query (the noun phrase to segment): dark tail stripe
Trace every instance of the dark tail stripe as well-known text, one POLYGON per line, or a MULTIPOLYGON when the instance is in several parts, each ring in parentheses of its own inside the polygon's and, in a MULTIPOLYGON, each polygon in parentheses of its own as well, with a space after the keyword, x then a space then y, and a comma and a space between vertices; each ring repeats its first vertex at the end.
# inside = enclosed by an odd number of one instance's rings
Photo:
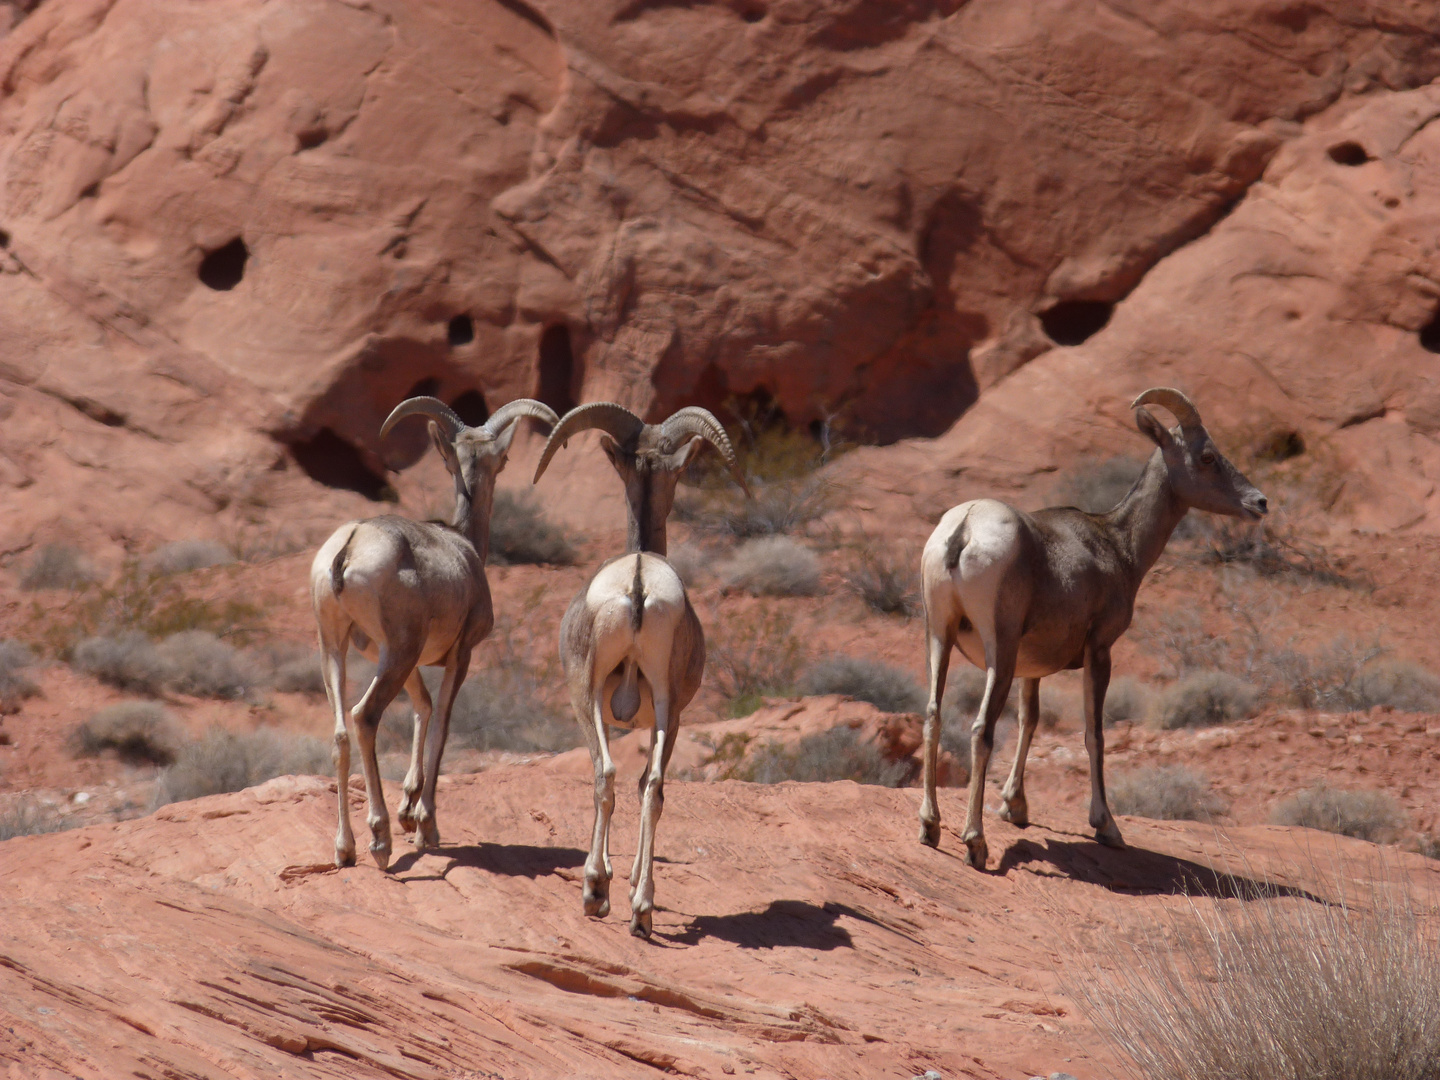
POLYGON ((637 553, 635 567, 635 571, 632 583, 630 598, 632 606, 631 616, 632 630, 638 633, 643 623, 644 605, 645 597, 642 576, 642 555, 637 553))
POLYGON ((348 549, 357 527, 353 526, 344 543, 332 562, 330 573, 332 591, 337 595, 344 591, 344 566, 348 553, 348 549))
POLYGON ((944 564, 947 569, 952 571, 957 567, 960 554, 968 540, 968 531, 966 527, 968 514, 959 522, 947 543, 944 560, 944 564))

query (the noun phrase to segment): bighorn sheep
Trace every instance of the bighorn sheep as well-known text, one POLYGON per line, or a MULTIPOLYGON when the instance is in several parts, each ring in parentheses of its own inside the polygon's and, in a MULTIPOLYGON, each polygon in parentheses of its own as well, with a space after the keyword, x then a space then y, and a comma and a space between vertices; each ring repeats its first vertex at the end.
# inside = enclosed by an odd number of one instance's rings
POLYGON ((573 708, 589 747, 594 768, 595 821, 585 870, 584 913, 601 919, 608 914, 612 871, 607 838, 614 804, 614 766, 609 753, 606 725, 653 729, 647 768, 640 778, 641 826, 630 882, 631 933, 647 938, 652 930, 654 836, 664 799, 663 782, 679 728, 680 714, 700 687, 705 663, 705 636, 680 578, 666 560, 666 522, 673 504, 677 477, 705 441, 715 447, 744 487, 732 446, 721 425, 708 410, 684 407, 659 425, 648 425, 618 404, 597 401, 571 409, 552 431, 534 476, 537 483, 558 448, 581 430, 598 427, 604 450, 624 483, 628 510, 627 554, 607 561, 572 601, 561 623, 560 654, 573 708))
POLYGON ((552 409, 537 401, 522 398, 502 406, 480 427, 468 427, 446 404, 432 397, 414 397, 397 405, 380 429, 382 440, 399 421, 413 415, 427 416, 432 440, 455 482, 455 511, 450 525, 387 515, 341 525, 318 551, 311 568, 311 594, 319 631, 325 689, 335 716, 334 743, 338 798, 337 867, 355 863, 355 844, 346 804, 351 760, 344 699, 346 653, 352 641, 360 653, 378 664, 372 683, 350 711, 360 749, 367 793, 372 854, 382 870, 388 867, 392 841, 375 750, 376 732, 382 713, 404 685, 414 706, 412 755, 397 816, 404 832, 417 831, 417 848, 438 846, 434 790, 455 694, 466 676, 472 650, 493 628, 492 602, 485 572, 494 489, 520 418, 530 416, 553 426, 558 418, 552 409), (436 710, 420 675, 419 665, 445 666, 436 710), (429 731, 433 712, 438 721, 435 732, 429 731))
POLYGON ((1179 390, 1155 387, 1134 400, 1137 427, 1158 446, 1130 493, 1109 513, 1091 514, 1066 506, 1025 513, 989 498, 966 502, 947 511, 930 537, 921 557, 930 689, 925 720, 920 841, 938 847, 940 818, 935 787, 941 704, 952 645, 987 674, 986 689, 972 729, 968 810, 963 836, 970 865, 984 869, 988 855, 982 821, 985 779, 996 724, 1015 676, 1022 678, 1018 742, 1013 768, 1002 790, 1001 818, 1022 826, 1029 823, 1023 784, 1025 761, 1039 715, 1039 680, 1060 670, 1082 668, 1085 735, 1091 778, 1090 822, 1100 843, 1123 847, 1122 836, 1107 805, 1103 772, 1103 706, 1110 675, 1110 647, 1130 625, 1137 588, 1189 508, 1258 521, 1267 511, 1266 498, 1216 448, 1191 401, 1179 390), (1158 404, 1176 416, 1180 426, 1168 431, 1144 407, 1158 404))

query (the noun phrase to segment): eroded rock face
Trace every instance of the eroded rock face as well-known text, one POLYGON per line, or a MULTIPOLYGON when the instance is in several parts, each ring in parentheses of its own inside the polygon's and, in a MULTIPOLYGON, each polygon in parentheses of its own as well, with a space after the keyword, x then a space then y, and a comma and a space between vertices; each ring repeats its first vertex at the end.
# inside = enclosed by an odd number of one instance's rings
MULTIPOLYGON (((1440 11, 1406 0, 1297 4, 1151 3, 745 0, 699 5, 621 0, 340 5, 81 0, 41 5, 0 44, 0 216, 6 273, 0 276, 0 380, 12 418, 0 438, 0 482, 94 494, 111 533, 129 535, 238 505, 294 463, 323 483, 377 497, 386 490, 385 466, 406 466, 424 450, 419 430, 378 446, 380 419, 407 392, 437 393, 471 415, 525 393, 556 405, 609 396, 650 414, 757 393, 772 398, 796 424, 832 418, 870 440, 941 434, 981 396, 1054 346, 1087 338, 1160 258, 1203 233, 1250 189, 1306 118, 1423 84, 1440 72, 1440 11)), ((47 516, 20 516, 0 548, 25 547, 47 516)), ((1392 211, 1420 237, 1422 193, 1392 211)), ((1404 277, 1417 256, 1402 242, 1387 265, 1404 277)), ((1364 319, 1377 311, 1363 293, 1349 300, 1364 319)))

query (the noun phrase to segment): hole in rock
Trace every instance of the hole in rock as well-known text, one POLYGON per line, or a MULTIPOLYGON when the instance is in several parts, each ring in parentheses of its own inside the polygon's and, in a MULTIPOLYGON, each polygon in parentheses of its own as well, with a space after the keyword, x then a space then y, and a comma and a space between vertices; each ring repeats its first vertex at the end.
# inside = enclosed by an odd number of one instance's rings
POLYGON ((1419 341, 1422 347, 1432 353, 1440 354, 1440 312, 1438 312, 1433 319, 1419 331, 1419 341))
POLYGON ((1303 438, 1298 431, 1282 429, 1273 432, 1264 438, 1256 450, 1256 457, 1262 460, 1280 462, 1302 455, 1307 449, 1303 438))
POLYGON ((305 150, 312 149, 321 145, 328 140, 329 132, 323 127, 318 126, 299 131, 296 137, 299 150, 305 150))
POLYGON ((756 23, 764 19, 767 13, 765 9, 757 5, 751 5, 743 8, 741 12, 741 16, 744 21, 748 23, 756 23))
POLYGON ((323 428, 312 439, 290 445, 291 452, 297 463, 308 476, 325 486, 357 492, 374 501, 395 501, 396 493, 387 480, 368 466, 359 451, 329 428, 323 428))
POLYGON ((203 284, 214 291, 229 291, 239 284, 243 278, 249 252, 242 239, 238 237, 223 246, 206 254, 200 265, 198 277, 203 284))
POLYGON ((1107 324, 1113 311, 1113 303, 1101 301, 1077 300, 1068 300, 1057 303, 1039 315, 1045 333, 1056 343, 1063 346, 1079 345, 1087 340, 1107 324))
POLYGON ((11 241, 11 234, 6 230, 0 228, 0 249, 8 249, 11 241))
POLYGON ((427 377, 419 380, 410 388, 401 400, 422 396, 437 397, 440 387, 440 379, 433 377, 427 377))
POLYGON ((488 405, 482 393, 476 389, 465 390, 451 402, 451 407, 466 424, 473 427, 484 423, 490 416, 488 405))
POLYGON ((539 380, 538 399, 548 405, 562 416, 575 405, 573 394, 574 360, 568 326, 556 325, 546 329, 541 338, 539 349, 539 380))
POLYGON ((459 314, 449 320, 447 328, 447 338, 449 345, 453 348, 471 343, 475 337, 473 321, 469 315, 459 314))
POLYGON ((1338 164, 1353 167, 1363 165, 1372 159, 1362 145, 1353 141, 1345 141, 1330 147, 1327 152, 1328 156, 1338 164))

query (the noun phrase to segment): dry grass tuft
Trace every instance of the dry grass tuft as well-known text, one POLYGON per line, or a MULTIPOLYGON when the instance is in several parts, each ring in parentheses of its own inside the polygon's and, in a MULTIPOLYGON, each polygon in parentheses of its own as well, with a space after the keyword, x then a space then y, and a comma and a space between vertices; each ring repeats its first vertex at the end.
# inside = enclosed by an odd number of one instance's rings
POLYGON ((563 529, 548 519, 536 497, 530 493, 500 489, 495 492, 490 527, 490 563, 498 565, 528 564, 573 565, 577 560, 578 554, 574 544, 563 529))
POLYGON ((805 660, 803 647, 793 632, 793 623, 787 614, 768 609, 751 621, 733 617, 721 622, 715 639, 707 643, 707 679, 726 699, 730 716, 740 717, 753 713, 767 696, 784 696, 792 693, 805 660))
POLYGON ((1258 711, 1261 698, 1260 692, 1248 683, 1223 671, 1199 671, 1187 676, 1161 694, 1155 708, 1155 721, 1160 728, 1168 730, 1211 725, 1250 718, 1258 711))
POLYGON ((269 729, 262 729, 242 734, 213 729, 200 740, 186 744, 179 752, 173 765, 162 771, 156 785, 153 807, 243 789, 281 775, 298 774, 329 775, 333 773, 330 741, 308 736, 292 735, 269 729))
POLYGON ((0 639, 0 715, 18 712, 24 701, 39 694, 39 687, 24 670, 34 662, 34 656, 30 649, 21 642, 10 639, 0 639))
POLYGON ((1129 677, 1123 676, 1111 681, 1107 690, 1103 712, 1103 724, 1108 727, 1120 722, 1140 722, 1148 716, 1151 706, 1151 693, 1144 685, 1129 677))
POLYGON ((115 636, 97 636, 84 639, 74 648, 71 661, 73 667, 119 689, 151 695, 159 694, 170 675, 170 669, 152 642, 143 633, 126 632, 115 636))
POLYGON ((824 782, 851 780, 857 783, 900 788, 909 778, 914 766, 906 761, 888 762, 875 746, 849 727, 837 727, 801 739, 792 750, 774 741, 753 752, 733 773, 733 778, 760 783, 775 783, 791 780, 805 782, 824 782))
POLYGON ((788 537, 773 536, 746 541, 738 547, 721 569, 726 589, 743 591, 755 596, 814 596, 821 592, 819 559, 813 551, 788 537))
MULTIPOLYGON (((581 733, 572 714, 550 703, 545 673, 536 671, 517 657, 508 657, 507 661, 476 673, 461 686, 452 708, 450 732, 453 745, 471 747, 483 751, 552 752, 570 749, 582 743, 581 733)), ((425 669, 424 674, 433 699, 437 697, 441 673, 438 669, 425 669)))
POLYGON ((143 568, 153 575, 164 576, 187 573, 216 566, 227 565, 236 561, 235 556, 227 546, 217 541, 201 539, 192 539, 171 542, 163 545, 150 554, 142 563, 143 568))
POLYGON ((325 694, 321 665, 321 656, 316 649, 290 645, 274 645, 258 651, 270 670, 269 683, 275 690, 288 693, 303 693, 321 696, 325 694))
POLYGON ((811 666, 800 679, 797 690, 803 695, 839 694, 867 702, 884 712, 897 713, 919 712, 925 706, 925 693, 913 677, 901 669, 874 660, 844 656, 834 656, 823 659, 811 666))
POLYGON ((79 590, 98 581, 98 573, 79 549, 67 544, 53 543, 42 546, 20 576, 20 587, 25 590, 41 590, 46 589, 79 590))
POLYGON ((1429 1080, 1440 1074, 1440 960, 1433 911, 1419 911, 1408 895, 1382 878, 1355 902, 1274 896, 1278 888, 1235 878, 1220 880, 1223 893, 1250 899, 1191 903, 1188 915, 1176 914, 1163 931, 1131 942, 1116 937, 1101 965, 1074 965, 1063 969, 1068 991, 1107 1038, 1133 1061, 1140 1075, 1168 1080, 1429 1080))
POLYGON ((1371 790, 1343 790, 1330 787, 1321 782, 1278 803, 1270 816, 1273 824, 1311 828, 1378 843, 1393 841, 1407 825, 1407 818, 1400 806, 1387 793, 1371 790))
POLYGON ((54 809, 30 798, 22 798, 0 811, 0 842, 20 836, 43 834, 66 830, 69 826, 54 809))
POLYGON ((1227 808, 1225 801, 1211 789, 1209 779, 1202 773, 1182 766, 1144 768, 1116 775, 1109 784, 1107 794, 1110 807, 1115 813, 1161 820, 1185 820, 1211 822, 1224 813, 1227 808))
POLYGON ((262 680, 255 665, 237 649, 205 630, 191 630, 175 634, 165 639, 158 648, 157 653, 168 669, 167 685, 178 693, 232 700, 245 697, 262 680))
POLYGON ((846 586, 863 600, 870 609, 882 614, 912 617, 921 612, 917 566, 919 561, 910 552, 899 552, 869 540, 859 551, 856 562, 846 579, 846 586))
POLYGON ((167 709, 155 702, 124 702, 100 710, 76 728, 74 739, 79 753, 93 756, 107 750, 114 750, 124 760, 134 763, 168 765, 174 762, 185 740, 167 709))

